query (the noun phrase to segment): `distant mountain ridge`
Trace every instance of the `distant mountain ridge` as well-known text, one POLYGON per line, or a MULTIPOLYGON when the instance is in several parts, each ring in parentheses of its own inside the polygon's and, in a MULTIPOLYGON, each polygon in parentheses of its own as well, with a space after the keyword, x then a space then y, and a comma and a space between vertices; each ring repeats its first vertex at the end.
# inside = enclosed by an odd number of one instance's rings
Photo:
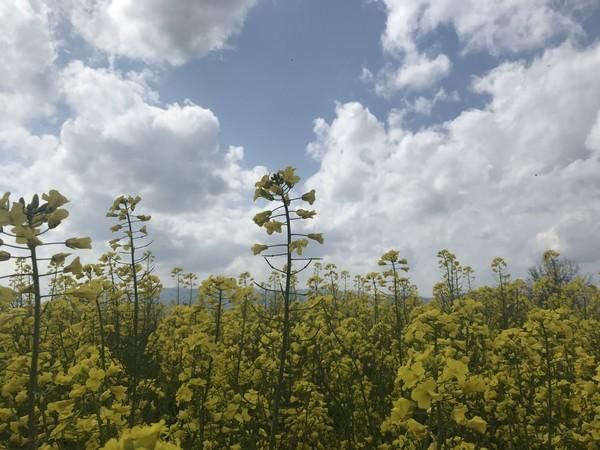
MULTIPOLYGON (((171 287, 169 288, 163 288, 160 294, 159 301, 166 305, 177 304, 177 288, 171 287)), ((190 295, 190 290, 187 288, 180 288, 179 291, 180 300, 179 304, 187 305, 189 301, 190 295)), ((198 288, 193 288, 192 291, 192 303, 196 302, 198 295, 198 288)))

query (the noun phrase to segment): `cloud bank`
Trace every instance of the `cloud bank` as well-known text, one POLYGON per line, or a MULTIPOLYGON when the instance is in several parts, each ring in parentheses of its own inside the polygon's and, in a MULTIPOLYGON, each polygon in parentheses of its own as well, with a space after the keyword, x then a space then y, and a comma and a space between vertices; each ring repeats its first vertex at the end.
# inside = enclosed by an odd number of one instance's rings
POLYGON ((600 245, 595 237, 600 220, 600 155, 598 138, 600 102, 600 89, 595 74, 600 72, 600 45, 580 50, 567 44, 547 51, 531 62, 512 62, 501 65, 473 82, 472 89, 490 97, 484 108, 464 111, 452 120, 413 132, 403 124, 403 111, 392 111, 385 122, 377 118, 364 105, 354 102, 337 105, 334 121, 316 120, 314 130, 317 138, 308 146, 308 152, 320 161, 320 168, 307 183, 321 194, 318 225, 330 239, 329 258, 366 270, 373 266, 378 256, 389 248, 398 248, 408 257, 420 286, 430 288, 437 279, 435 255, 442 247, 454 251, 462 262, 481 269, 480 277, 487 281, 486 269, 495 255, 505 257, 516 275, 524 276, 526 267, 535 262, 543 250, 555 246, 592 273, 599 263, 600 245))
POLYGON ((70 19, 75 30, 95 47, 113 55, 142 60, 149 63, 167 63, 179 66, 192 58, 205 56, 209 52, 226 48, 230 38, 239 32, 249 11, 255 4, 257 0, 188 0, 180 1, 158 0, 146 0, 142 2, 133 0, 79 0, 73 2, 69 9, 70 19))
POLYGON ((390 62, 372 77, 377 94, 388 96, 403 90, 422 90, 438 84, 452 70, 452 62, 447 54, 434 50, 435 46, 424 47, 421 43, 427 38, 445 29, 445 38, 456 36, 462 53, 486 52, 497 56, 542 49, 558 40, 576 37, 582 33, 578 18, 594 7, 593 1, 577 0, 566 2, 556 2, 552 0, 536 0, 523 2, 518 0, 470 0, 459 2, 448 0, 418 0, 409 2, 401 0, 380 0, 386 11, 386 27, 381 36, 382 47, 390 62))

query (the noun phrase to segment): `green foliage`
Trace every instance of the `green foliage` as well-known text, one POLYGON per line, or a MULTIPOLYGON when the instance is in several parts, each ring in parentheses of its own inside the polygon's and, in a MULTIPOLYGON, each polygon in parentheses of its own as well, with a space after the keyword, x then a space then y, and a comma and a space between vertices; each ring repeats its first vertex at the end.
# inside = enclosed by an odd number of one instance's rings
MULTIPOLYGON (((40 399, 39 386, 41 381, 40 366, 42 339, 42 302, 41 279, 46 276, 53 276, 57 278, 62 264, 66 256, 62 252, 47 258, 41 258, 39 252, 43 251, 43 246, 61 245, 61 243, 43 242, 39 237, 56 227, 69 216, 67 211, 59 208, 69 201, 55 189, 41 196, 45 203, 40 202, 39 195, 35 194, 29 204, 22 198, 10 205, 10 193, 5 193, 0 200, 0 234, 13 239, 15 243, 7 244, 3 238, 1 245, 8 245, 21 255, 16 257, 5 251, 0 251, 0 263, 15 258, 17 272, 9 277, 13 286, 18 289, 19 299, 15 302, 17 294, 11 299, 8 291, 3 287, 4 297, 8 304, 12 303, 17 308, 24 306, 23 296, 26 296, 29 309, 28 317, 30 321, 27 332, 19 331, 17 335, 23 346, 16 348, 19 359, 19 374, 24 372, 23 364, 28 360, 29 364, 29 376, 26 384, 18 395, 19 401, 23 406, 20 410, 22 420, 15 424, 13 429, 18 430, 18 443, 26 443, 33 450, 38 449, 38 420, 36 413, 40 399), (40 273, 40 263, 44 260, 50 260, 48 273, 40 273), (9 233, 4 230, 4 226, 12 226, 9 233), (27 258, 30 264, 24 263, 27 258), (30 353, 29 358, 24 353, 30 353)), ((91 238, 72 238, 66 240, 64 244, 74 249, 91 248, 91 238)), ((79 276, 81 272, 81 265, 78 256, 61 272, 79 276)), ((25 382, 25 377, 21 376, 21 380, 25 382)), ((16 378, 13 383, 20 382, 16 378)))

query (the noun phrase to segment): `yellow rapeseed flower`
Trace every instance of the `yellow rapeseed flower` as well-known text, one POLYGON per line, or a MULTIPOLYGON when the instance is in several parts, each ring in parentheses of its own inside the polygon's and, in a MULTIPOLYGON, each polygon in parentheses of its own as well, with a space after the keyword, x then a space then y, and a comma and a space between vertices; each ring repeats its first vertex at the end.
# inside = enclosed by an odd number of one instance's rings
POLYGON ((407 421, 406 426, 409 432, 413 434, 416 438, 421 439, 425 438, 427 435, 427 427, 419 422, 411 418, 407 421))
POLYGON ((423 409, 427 409, 431 406, 431 402, 439 399, 440 395, 436 391, 436 383, 432 378, 428 378, 428 379, 421 383, 412 391, 411 398, 416 401, 419 407, 423 409))

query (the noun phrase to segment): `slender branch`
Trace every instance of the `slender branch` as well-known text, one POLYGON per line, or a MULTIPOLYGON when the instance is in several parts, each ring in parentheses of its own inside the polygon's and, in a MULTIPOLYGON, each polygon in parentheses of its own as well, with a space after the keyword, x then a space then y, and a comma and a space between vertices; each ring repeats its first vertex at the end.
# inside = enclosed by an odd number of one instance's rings
MULTIPOLYGON (((4 246, 16 249, 23 250, 28 250, 28 247, 26 247, 18 246, 6 243, 3 243, 2 246, 4 246)), ((30 255, 26 255, 28 256, 22 256, 25 258, 30 258, 30 255)))
POLYGON ((136 264, 146 261, 148 258, 144 256, 140 258, 135 261, 136 264))
POLYGON ((285 217, 285 213, 282 213, 272 216, 269 217, 270 220, 273 219, 281 217, 285 217))
MULTIPOLYGON (((272 321, 281 322, 282 320, 275 316, 271 317, 261 314, 251 302, 249 305, 258 316, 262 319, 266 321, 272 321)), ((256 337, 256 332, 253 331, 256 337)))
POLYGON ((261 289, 265 291, 276 293, 278 293, 281 291, 268 288, 261 285, 255 281, 252 282, 261 289))
POLYGON ((277 207, 270 211, 272 212, 272 213, 278 210, 283 208, 285 206, 281 205, 277 207))
POLYGON ((16 274, 7 275, 3 276, 0 276, 0 279, 12 278, 14 277, 26 276, 30 276, 34 275, 31 273, 27 273, 23 274, 18 273, 16 274))
POLYGON ((39 275, 39 277, 43 277, 55 275, 55 274, 63 272, 62 270, 58 270, 60 271, 49 272, 42 274, 39 275))
POLYGON ((274 270, 280 273, 285 274, 286 274, 286 271, 280 270, 282 269, 277 268, 271 264, 271 262, 266 258, 268 257, 264 257, 265 260, 270 267, 274 270))
POLYGON ((293 272, 293 275, 295 275, 301 272, 307 268, 312 263, 312 259, 309 259, 306 263, 302 268, 298 270, 293 272))
POLYGON ((148 247, 154 242, 152 241, 151 241, 146 244, 142 246, 138 247, 136 247, 136 250, 140 250, 144 248, 148 247))

